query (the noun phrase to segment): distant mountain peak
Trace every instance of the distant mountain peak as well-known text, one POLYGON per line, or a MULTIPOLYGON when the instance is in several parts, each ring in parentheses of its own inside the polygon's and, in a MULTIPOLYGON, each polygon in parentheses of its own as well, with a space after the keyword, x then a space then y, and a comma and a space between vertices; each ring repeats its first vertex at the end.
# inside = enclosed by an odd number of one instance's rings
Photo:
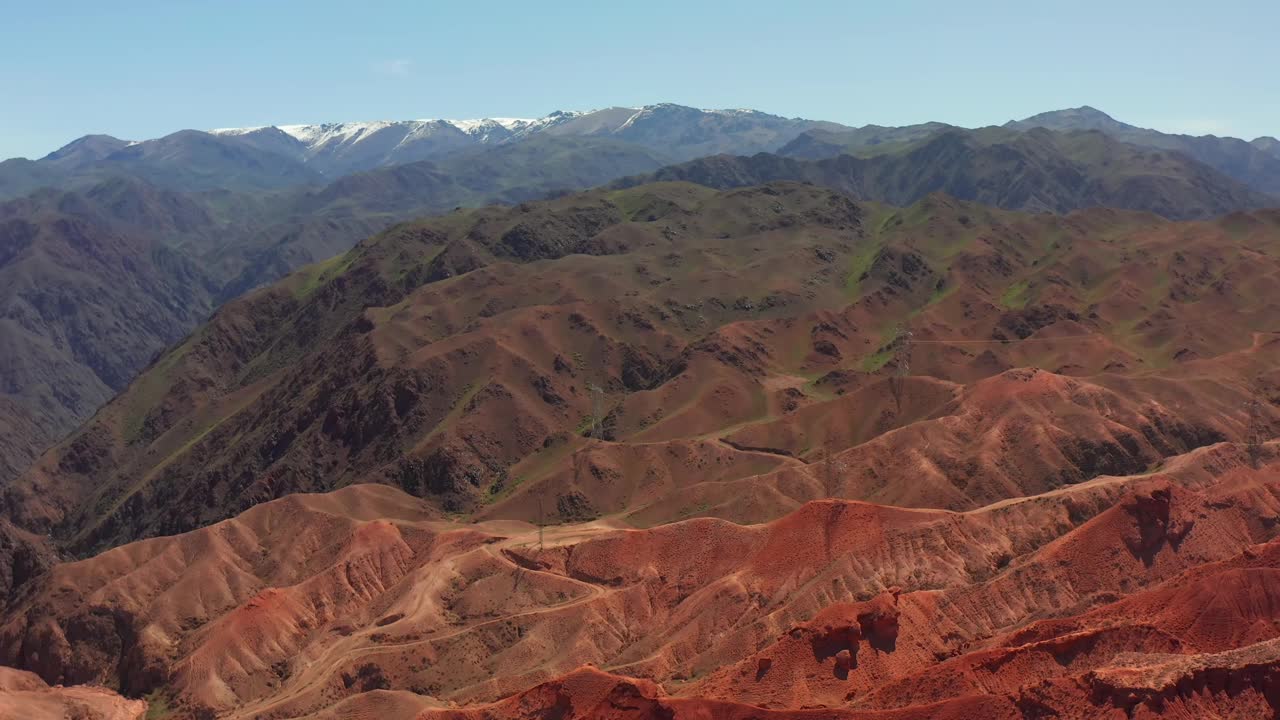
POLYGON ((1007 122, 1005 127, 1023 130, 1040 127, 1061 131, 1086 130, 1116 131, 1137 129, 1136 127, 1117 120, 1108 114, 1092 106, 1084 105, 1078 107, 1057 110, 1040 113, 1021 120, 1007 122))
POLYGON ((130 145, 129 141, 119 139, 109 135, 101 134, 94 134, 81 137, 50 153, 43 158, 41 162, 52 165, 63 167, 81 167, 102 159, 113 153, 130 145))
POLYGON ((122 145, 130 142, 105 134, 89 134, 76 139, 59 149, 49 155, 57 155, 62 154, 71 149, 88 145, 122 145))
POLYGON ((1251 141, 1251 145, 1265 152, 1267 152, 1277 157, 1280 157, 1280 140, 1271 136, 1262 136, 1251 141))
POLYGON ((1090 105, 1082 105, 1077 107, 1052 110, 1039 113, 1028 118, 1028 120, 1039 118, 1064 117, 1089 118, 1103 120, 1115 120, 1112 116, 1090 105))
POLYGON ((1090 105, 1083 105, 1076 108, 1071 108, 1061 112, 1069 112, 1078 114, 1082 116, 1089 116, 1096 117, 1101 119, 1114 120, 1114 118, 1106 113, 1090 105))

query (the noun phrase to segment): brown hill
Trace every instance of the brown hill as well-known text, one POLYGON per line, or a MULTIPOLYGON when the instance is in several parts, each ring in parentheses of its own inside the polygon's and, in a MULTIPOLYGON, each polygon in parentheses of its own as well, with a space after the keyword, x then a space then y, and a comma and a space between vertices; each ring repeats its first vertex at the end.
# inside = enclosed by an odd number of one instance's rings
POLYGON ((965 512, 905 509, 839 500, 816 501, 768 524, 743 526, 705 517, 638 531, 599 521, 544 529, 511 520, 462 525, 446 521, 428 504, 389 486, 360 484, 327 495, 297 495, 257 506, 239 517, 184 535, 136 542, 79 562, 60 565, 30 587, 0 629, 0 660, 54 683, 103 683, 131 697, 147 696, 183 717, 211 711, 219 717, 332 717, 390 707, 431 717, 597 717, 606 710, 618 717, 761 717, 762 708, 786 717, 803 708, 830 708, 814 717, 1023 717, 1029 707, 1067 717, 1148 712, 1166 705, 1242 716, 1266 703, 1276 659, 1280 497, 1280 447, 1272 443, 1253 456, 1247 447, 1220 444, 1177 457, 1158 473, 1104 478, 965 512))
POLYGON ((1280 638, 1280 444, 1279 298, 1280 216, 1264 211, 1188 223, 1114 209, 1042 216, 995 210, 935 195, 903 210, 864 203, 816 186, 784 183, 719 192, 686 183, 664 183, 446 215, 392 228, 345 254, 225 306, 206 326, 164 355, 80 430, 4 489, 0 560, 8 600, 0 622, 0 663, 36 674, 58 694, 101 686, 172 718, 925 718, 1264 717, 1274 709, 1280 638), (55 564, 50 543, 85 559, 55 564))
MULTIPOLYGON (((347 177, 326 186, 252 195, 219 190, 185 194, 162 190, 139 179, 112 177, 99 167, 106 157, 138 157, 111 168, 177 187, 218 187, 218 181, 274 173, 273 166, 231 138, 187 132, 134 146, 105 136, 84 138, 40 162, 80 174, 77 193, 43 192, 0 208, 10 222, 38 225, 56 216, 87 223, 91 235, 123 238, 133 249, 120 257, 141 267, 145 279, 135 282, 128 268, 119 287, 108 263, 71 258, 50 267, 21 262, 0 268, 0 279, 15 287, 35 280, 44 294, 75 298, 91 286, 102 310, 95 329, 66 329, 83 324, 81 304, 45 306, 39 319, 0 347, 0 369, 11 381, 0 388, 0 426, 5 427, 0 482, 17 474, 52 443, 82 422, 159 352, 203 319, 212 307, 304 265, 343 252, 357 239, 410 216, 496 201, 515 203, 658 168, 660 154, 630 140, 599 136, 580 128, 567 135, 556 134, 347 177), (122 316, 124 307, 145 309, 146 324, 122 316), (113 348, 97 337, 63 338, 96 334, 111 326, 113 348), (227 142, 238 148, 228 156, 218 149, 227 142), (229 160, 229 169, 205 160, 229 160), (186 288, 175 301, 173 287, 186 288)), ((853 132, 860 142, 876 142, 882 156, 865 160, 844 157, 810 164, 772 156, 708 159, 662 172, 725 188, 787 178, 815 182, 866 197, 908 204, 933 189, 1006 207, 1063 212, 1095 203, 1145 209, 1171 216, 1198 216, 1261 204, 1267 201, 1175 152, 1143 151, 1096 133, 1060 134, 1038 129, 1023 133, 994 129, 972 131, 925 126, 905 129, 867 128, 853 132)), ((682 136, 694 146, 718 142, 731 127, 698 125, 712 117, 665 105, 642 115, 626 132, 643 134, 697 120, 682 136)), ((760 131, 759 118, 743 114, 736 141, 771 147, 782 135, 760 131)), ((9 306, 6 318, 27 313, 9 306)))
POLYGON ((516 208, 463 211, 388 231, 346 254, 225 307, 210 324, 165 356, 86 426, 5 490, 11 518, 81 551, 147 536, 189 530, 281 495, 371 481, 395 484, 449 512, 487 518, 574 520, 605 515, 647 525, 704 514, 758 523, 812 500, 833 496, 963 510, 1112 473, 1140 472, 1173 455, 1252 432, 1245 401, 1260 398, 1256 427, 1268 429, 1276 419, 1277 282, 1280 223, 1273 212, 1231 216, 1211 223, 1173 223, 1146 215, 1099 210, 1062 217, 1005 213, 936 196, 905 210, 860 206, 826 189, 786 184, 718 193, 692 185, 663 184, 622 191, 599 191, 516 208), (914 329, 910 345, 894 339, 898 322, 914 329))
POLYGON ((50 687, 33 673, 0 667, 0 720, 141 720, 147 715, 148 705, 144 700, 130 700, 102 687, 75 686, 71 687, 50 687))
MULTIPOLYGON (((406 218, 463 205, 519 201, 660 167, 652 153, 613 141, 573 138, 544 138, 431 163, 419 163, 347 177, 319 190, 257 195, 225 192, 176 193, 132 177, 112 177, 75 192, 44 190, 0 205, 0 288, 0 379, 0 483, 17 475, 39 454, 80 424, 121 389, 160 352, 191 331, 219 303, 307 264, 345 251, 358 240, 406 218)), ((88 163, 111 147, 110 139, 88 138, 50 160, 69 164, 88 163)))

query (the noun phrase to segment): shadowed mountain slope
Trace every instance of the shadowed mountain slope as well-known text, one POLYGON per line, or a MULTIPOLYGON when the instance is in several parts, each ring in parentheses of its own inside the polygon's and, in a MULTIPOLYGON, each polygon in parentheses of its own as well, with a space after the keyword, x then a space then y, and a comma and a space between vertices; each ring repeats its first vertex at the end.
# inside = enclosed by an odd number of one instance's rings
POLYGON ((179 340, 212 309, 213 284, 187 255, 158 241, 150 229, 198 225, 206 222, 201 206, 133 184, 127 188, 99 186, 85 196, 51 191, 0 206, 0 420, 5 448, 0 465, 0 478, 13 478, 36 455, 122 389, 159 349, 179 340), (126 194, 136 205, 126 208, 112 204, 126 194))
POLYGON ((587 193, 509 208, 468 210, 394 228, 333 259, 225 306, 212 321, 159 360, 95 418, 5 490, 12 519, 80 551, 201 526, 277 496, 371 481, 395 484, 451 513, 535 520, 540 497, 547 516, 565 521, 608 514, 645 526, 699 514, 762 522, 816 498, 834 496, 960 510, 1113 473, 1134 473, 1194 447, 1247 436, 1249 420, 1242 409, 1256 380, 1269 390, 1263 420, 1274 422, 1277 297, 1267 291, 1280 276, 1280 219, 1272 212, 1233 215, 1214 222, 1174 223, 1144 214, 1097 210, 1063 216, 1012 214, 935 196, 904 210, 857 204, 833 191, 787 183, 723 192, 677 183, 587 193), (907 323, 916 334, 906 358, 892 327, 907 323), (910 360, 912 378, 898 378, 895 369, 910 360))
POLYGON ((858 198, 907 205, 933 192, 945 192, 959 198, 1010 209, 1061 213, 1096 206, 1143 210, 1176 219, 1208 217, 1243 209, 1273 206, 1277 201, 1177 152, 1147 150, 1120 142, 1098 131, 1060 133, 1039 129, 1022 133, 993 128, 976 131, 950 129, 865 158, 843 154, 815 161, 763 154, 750 157, 716 156, 666 168, 652 175, 623 180, 617 186, 653 181, 685 180, 719 188, 739 187, 780 180, 810 182, 846 192, 858 198))
MULTIPOLYGON (((358 240, 401 220, 462 205, 520 201, 604 182, 626 174, 657 169, 663 162, 635 146, 602 139, 541 138, 436 162, 412 164, 347 177, 321 189, 258 195, 225 192, 177 193, 128 176, 112 177, 77 192, 45 190, 0 205, 0 352, 0 423, 3 427, 0 481, 14 477, 38 454, 75 427, 120 390, 159 352, 183 337, 222 302, 309 263, 342 253, 358 240)), ((76 153, 69 149, 61 159, 71 163, 76 153)))
POLYGON ((1274 137, 1260 137, 1251 142, 1232 137, 1196 136, 1165 133, 1123 123, 1093 108, 1086 107, 1047 112, 1023 120, 1007 122, 1002 128, 983 128, 968 130, 937 122, 899 127, 869 125, 861 128, 815 128, 805 131, 776 151, 783 156, 814 160, 835 157, 841 154, 868 157, 903 151, 912 145, 941 133, 956 132, 981 136, 999 135, 1001 129, 1008 135, 1042 129, 1063 133, 1100 132, 1112 139, 1147 150, 1173 151, 1195 160, 1259 193, 1274 197, 1280 194, 1280 147, 1274 137))
POLYGON ((1091 107, 1085 107, 1042 113, 1023 120, 1008 122, 1005 127, 1022 130, 1039 127, 1063 131, 1086 130, 1099 130, 1118 140, 1145 147, 1177 151, 1197 160, 1259 191, 1273 195, 1280 194, 1280 155, 1276 151, 1275 139, 1266 137, 1250 142, 1236 138, 1209 135, 1199 136, 1165 133, 1123 123, 1091 107))

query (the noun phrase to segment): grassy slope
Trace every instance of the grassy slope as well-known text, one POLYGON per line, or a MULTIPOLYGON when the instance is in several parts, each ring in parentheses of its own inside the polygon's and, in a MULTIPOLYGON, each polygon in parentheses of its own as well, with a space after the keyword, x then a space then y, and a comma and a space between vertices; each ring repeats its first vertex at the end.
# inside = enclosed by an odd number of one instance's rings
MULTIPOLYGON (((846 377, 861 385, 893 372, 892 327, 907 323, 923 342, 956 337, 989 344, 930 347, 912 355, 912 371, 966 384, 1013 364, 1076 368, 1072 373, 1123 372, 1137 377, 1175 370, 1185 354, 1208 358, 1245 349, 1277 308, 1261 289, 1275 277, 1280 238, 1273 215, 1241 215, 1217 223, 1175 224, 1142 214, 1093 211, 1061 217, 994 210, 935 195, 904 210, 869 204, 852 216, 844 199, 816 188, 792 185, 717 193, 692 185, 666 184, 592 193, 517 208, 462 211, 388 230, 341 256, 228 306, 190 342, 164 358, 16 487, 62 487, 69 505, 59 532, 82 547, 203 524, 266 497, 366 480, 389 481, 436 499, 448 510, 522 516, 537 491, 563 498, 557 513, 612 512, 629 503, 668 503, 631 482, 631 459, 598 460, 627 481, 612 491, 583 486, 570 468, 593 409, 588 383, 604 386, 609 454, 691 442, 694 454, 709 452, 708 442, 787 417, 786 388, 801 388, 801 404, 839 401, 824 378, 846 377), (59 458, 80 447, 95 447, 112 465, 70 474, 59 458), (1036 333, 1095 334, 1089 343, 1046 344, 1036 333), (1216 320, 1228 305, 1239 310, 1229 325, 1216 320), (974 364, 989 349, 996 365, 974 364)), ((715 497, 693 493, 687 502, 720 513, 715 497)))

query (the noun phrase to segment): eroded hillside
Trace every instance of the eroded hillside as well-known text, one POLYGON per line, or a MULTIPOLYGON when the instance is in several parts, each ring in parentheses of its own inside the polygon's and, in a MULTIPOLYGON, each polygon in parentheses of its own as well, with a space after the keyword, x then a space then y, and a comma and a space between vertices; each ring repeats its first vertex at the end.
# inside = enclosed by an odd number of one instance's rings
POLYGON ((6 490, 13 519, 81 551, 198 527, 291 492, 327 490, 358 482, 393 483, 455 517, 566 521, 621 515, 640 526, 705 515, 754 523, 774 518, 812 499, 835 497, 960 510, 1116 473, 1140 472, 1175 454, 1248 434, 1250 398, 1263 397, 1259 423, 1271 426, 1276 374, 1280 226, 1274 213, 1240 214, 1205 223, 1173 223, 1146 215, 1099 210, 1061 217, 998 212, 936 196, 904 210, 857 204, 830 190, 790 183, 721 193, 685 184, 661 184, 499 209, 464 211, 392 229, 340 257, 227 306, 204 328, 160 359, 111 405, 6 490))

